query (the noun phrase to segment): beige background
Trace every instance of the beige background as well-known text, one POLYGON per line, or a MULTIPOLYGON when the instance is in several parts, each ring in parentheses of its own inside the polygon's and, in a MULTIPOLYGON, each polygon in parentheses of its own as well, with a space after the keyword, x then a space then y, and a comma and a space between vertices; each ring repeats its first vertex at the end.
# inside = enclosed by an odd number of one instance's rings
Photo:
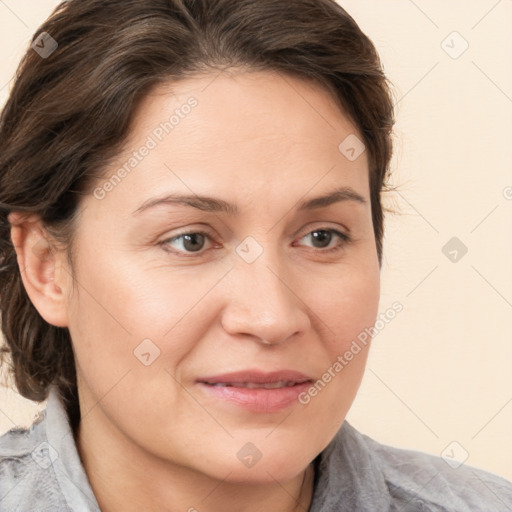
MULTIPOLYGON (((382 280, 381 312, 398 299, 405 309, 375 337, 365 378, 348 418, 354 426, 383 443, 443 455, 455 466, 454 459, 467 457, 465 463, 512 478, 512 139, 512 0, 340 0, 342 4, 377 45, 389 76, 394 84, 397 106, 396 153, 393 161, 394 183, 400 187, 391 202, 401 210, 401 214, 388 217, 382 280), (457 262, 450 261, 441 248, 455 236, 469 249, 457 262), (470 47, 455 59, 467 43, 470 47)), ((0 2, 0 105, 6 100, 15 67, 33 33, 58 2, 50 0, 4 0, 0 2)), ((17 424, 30 424, 37 406, 0 386, 0 433, 17 424)))

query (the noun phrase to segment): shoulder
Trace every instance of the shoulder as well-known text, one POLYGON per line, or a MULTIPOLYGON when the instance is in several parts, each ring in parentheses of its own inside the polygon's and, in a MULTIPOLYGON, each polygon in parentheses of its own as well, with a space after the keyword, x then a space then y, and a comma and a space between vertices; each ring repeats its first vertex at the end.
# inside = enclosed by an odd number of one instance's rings
POLYGON ((351 434, 367 449, 384 480, 392 500, 398 502, 408 510, 451 511, 457 512, 468 511, 504 512, 512 510, 512 483, 499 476, 465 464, 457 464, 451 460, 417 451, 402 449, 381 444, 367 436, 352 429, 351 434))
POLYGON ((69 510, 66 504, 62 499, 58 483, 52 463, 56 455, 47 441, 45 427, 46 411, 43 411, 29 429, 13 428, 0 437, 0 510, 7 512, 13 511, 36 510, 46 511, 55 510, 69 510))

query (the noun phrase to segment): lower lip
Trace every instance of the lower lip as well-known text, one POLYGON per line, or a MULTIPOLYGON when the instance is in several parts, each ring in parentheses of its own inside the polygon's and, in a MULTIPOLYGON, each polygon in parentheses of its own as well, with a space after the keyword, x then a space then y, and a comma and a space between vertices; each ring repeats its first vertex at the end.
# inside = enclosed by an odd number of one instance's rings
POLYGON ((298 402, 298 396, 305 391, 311 386, 312 382, 306 382, 297 385, 275 389, 234 387, 226 386, 216 386, 200 383, 201 388, 209 394, 214 396, 219 399, 231 402, 242 408, 255 412, 268 413, 280 411, 298 402))

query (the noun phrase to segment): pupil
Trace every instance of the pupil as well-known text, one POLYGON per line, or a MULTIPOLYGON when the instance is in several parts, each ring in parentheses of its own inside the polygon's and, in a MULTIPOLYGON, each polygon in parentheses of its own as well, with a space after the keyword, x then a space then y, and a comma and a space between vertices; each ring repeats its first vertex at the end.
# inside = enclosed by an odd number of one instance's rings
POLYGON ((199 248, 197 245, 197 237, 201 237, 204 235, 198 234, 185 234, 187 235, 183 235, 184 239, 184 245, 187 250, 194 251, 200 250, 202 245, 203 244, 199 243, 199 248), (190 241, 192 241, 192 244, 189 244, 190 241))
POLYGON ((327 240, 327 244, 326 242, 322 247, 328 246, 331 240, 332 235, 330 232, 323 230, 319 230, 312 233, 315 240, 319 241, 322 243, 327 240))

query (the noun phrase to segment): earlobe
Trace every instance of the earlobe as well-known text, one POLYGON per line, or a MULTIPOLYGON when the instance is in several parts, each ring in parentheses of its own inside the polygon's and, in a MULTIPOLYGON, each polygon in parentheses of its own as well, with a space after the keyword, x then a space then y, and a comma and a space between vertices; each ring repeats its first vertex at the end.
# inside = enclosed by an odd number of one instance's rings
POLYGON ((49 324, 59 327, 67 327, 67 305, 65 293, 66 287, 60 280, 64 278, 64 273, 58 273, 57 269, 63 264, 62 255, 54 249, 49 241, 50 238, 38 216, 14 212, 9 215, 9 220, 11 224, 11 238, 16 251, 19 269, 24 287, 32 303, 39 313, 49 324))

